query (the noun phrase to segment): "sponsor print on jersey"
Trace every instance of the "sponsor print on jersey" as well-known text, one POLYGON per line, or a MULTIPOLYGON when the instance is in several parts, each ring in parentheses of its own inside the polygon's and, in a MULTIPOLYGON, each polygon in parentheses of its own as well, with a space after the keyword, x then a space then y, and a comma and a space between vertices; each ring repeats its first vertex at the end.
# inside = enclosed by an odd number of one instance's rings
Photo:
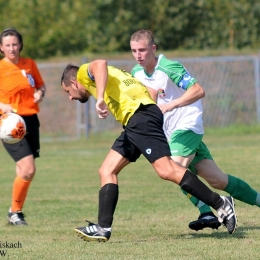
POLYGON ((31 74, 27 73, 26 72, 25 70, 21 70, 22 75, 25 77, 27 77, 29 83, 31 87, 35 87, 35 82, 33 76, 31 74))
POLYGON ((164 89, 159 89, 157 93, 158 93, 158 97, 162 99, 166 96, 164 89))
POLYGON ((150 81, 155 81, 155 78, 149 78, 145 77, 145 80, 150 81))
POLYGON ((193 79, 189 73, 185 73, 187 74, 184 74, 181 80, 179 81, 178 86, 181 88, 186 90, 191 80, 193 79))
POLYGON ((31 86, 31 87, 35 87, 35 82, 33 76, 31 74, 27 74, 27 76, 29 83, 31 86))

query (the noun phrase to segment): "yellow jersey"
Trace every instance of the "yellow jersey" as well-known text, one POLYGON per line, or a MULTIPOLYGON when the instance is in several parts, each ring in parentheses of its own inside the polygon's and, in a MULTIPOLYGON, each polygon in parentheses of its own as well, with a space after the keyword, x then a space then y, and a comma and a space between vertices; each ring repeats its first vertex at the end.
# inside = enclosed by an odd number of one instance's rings
MULTIPOLYGON (((136 79, 129 73, 113 66, 107 66, 108 70, 108 78, 106 87, 104 95, 104 100, 108 107, 110 111, 121 124, 126 125, 130 118, 135 112, 139 108, 140 104, 146 105, 151 104, 156 104, 152 99, 148 91, 144 85, 140 81, 136 79)), ((77 80, 80 84, 84 86, 87 91, 97 99, 96 83, 93 77, 89 73, 88 69, 89 63, 81 65, 79 69, 77 75, 77 80)))

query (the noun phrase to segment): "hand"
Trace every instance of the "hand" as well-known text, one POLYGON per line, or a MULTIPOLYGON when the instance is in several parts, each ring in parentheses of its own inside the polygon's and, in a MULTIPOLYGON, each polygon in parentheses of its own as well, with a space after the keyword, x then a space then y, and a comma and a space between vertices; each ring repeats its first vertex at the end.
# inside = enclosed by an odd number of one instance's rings
POLYGON ((17 110, 18 109, 14 109, 10 104, 5 104, 1 103, 0 106, 0 111, 2 111, 2 113, 6 113, 15 112, 16 114, 17 110))
POLYGON ((96 110, 98 114, 99 118, 104 119, 109 115, 107 106, 103 99, 97 99, 96 106, 96 110))
POLYGON ((159 105, 159 107, 163 114, 165 114, 167 112, 172 110, 171 104, 170 103, 166 103, 168 104, 159 105))
POLYGON ((34 93, 34 102, 36 103, 40 103, 43 99, 42 95, 42 91, 38 91, 34 93))

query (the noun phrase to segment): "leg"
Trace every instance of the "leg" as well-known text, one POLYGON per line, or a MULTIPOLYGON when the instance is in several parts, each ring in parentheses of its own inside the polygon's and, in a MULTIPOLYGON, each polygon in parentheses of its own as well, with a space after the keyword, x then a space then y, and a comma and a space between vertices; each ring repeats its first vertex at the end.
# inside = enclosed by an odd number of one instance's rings
MULTIPOLYGON (((199 209, 201 215, 202 214, 206 213, 211 212, 211 211, 210 207, 190 194, 181 189, 184 195, 190 200, 193 205, 199 209)), ((182 166, 186 168, 188 168, 188 167, 194 158, 195 156, 195 154, 192 154, 188 156, 171 156, 172 159, 177 163, 182 166)))
MULTIPOLYGON (((218 167, 213 160, 209 159, 203 159, 194 165, 199 176, 205 179, 213 188, 223 190, 230 194, 233 197, 248 204, 260 206, 259 202, 260 194, 250 187, 247 183, 240 179, 234 176, 224 174, 218 167)), ((189 224, 189 227, 194 230, 198 230, 203 228, 209 225, 213 225, 213 227, 214 228, 218 228, 214 226, 217 223, 212 215, 214 213, 210 212, 209 213, 201 215, 198 220, 194 221, 189 224)), ((202 203, 201 201, 198 203, 202 203)))
MULTIPOLYGON (((199 209, 200 213, 198 220, 193 221, 189 223, 189 228, 197 231, 206 228, 219 229, 217 228, 221 225, 218 221, 218 219, 211 210, 211 208, 203 202, 198 199, 190 194, 181 189, 184 195, 191 201, 193 205, 199 209)), ((186 157, 178 156, 172 156, 172 159, 179 164, 185 167, 188 167, 196 155, 194 154, 186 157)))
POLYGON ((99 174, 101 182, 101 187, 105 186, 104 185, 109 183, 118 184, 117 176, 122 169, 130 163, 131 162, 122 156, 122 155, 115 151, 111 149, 108 154, 104 161, 99 169, 99 174))
POLYGON ((115 210, 118 198, 118 181, 117 176, 124 167, 130 163, 129 161, 117 152, 111 149, 99 170, 99 174, 101 181, 101 189, 99 193, 99 203, 98 224, 102 227, 106 227, 110 228, 112 225, 114 212, 115 210))
POLYGON ((12 158, 16 163, 16 177, 14 181, 13 187, 12 198, 12 204, 8 214, 8 218, 10 223, 17 225, 23 224, 27 224, 24 220, 24 216, 22 210, 28 191, 30 185, 35 175, 36 170, 35 163, 35 158, 39 157, 40 146, 39 137, 39 121, 37 115, 23 117, 25 121, 27 128, 27 133, 23 139, 19 142, 15 144, 9 144, 3 143, 4 147, 12 158))
POLYGON ((229 175, 225 174, 221 171, 213 160, 204 159, 196 164, 195 165, 198 175, 205 179, 213 188, 225 191, 235 198, 250 205, 255 205, 260 206, 259 200, 260 196, 258 192, 253 189, 244 181, 234 176, 229 175))
POLYGON ((210 186, 216 189, 224 190, 224 189, 228 183, 228 177, 227 175, 222 173, 213 160, 205 159, 202 160, 194 165, 196 170, 197 174, 204 179, 210 184, 210 186))
POLYGON ((175 182, 175 183, 181 185, 182 189, 201 200, 212 207, 217 210, 219 216, 218 220, 224 223, 228 230, 231 235, 235 230, 237 221, 234 210, 234 205, 232 197, 221 197, 216 193, 210 190, 204 183, 200 181, 196 175, 175 163, 175 162, 168 157, 164 157, 157 160, 152 164, 160 177, 163 179, 175 182))
POLYGON ((159 159, 152 163, 153 166, 158 174, 162 179, 171 181, 181 186, 186 192, 190 193, 195 196, 204 201, 215 209, 217 210, 223 202, 222 202, 220 197, 217 193, 213 192, 203 183, 199 180, 197 176, 185 168, 175 163, 170 157, 166 157, 166 156, 159 159))
MULTIPOLYGON (((176 130, 178 131, 174 131, 170 138, 169 144, 170 144, 171 151, 172 155, 171 158, 177 163, 182 166, 186 168, 188 168, 191 163, 200 150, 200 148, 203 136, 195 133, 192 131, 188 131, 176 130)), ((182 189, 183 194, 198 208, 200 212, 200 216, 206 213, 206 214, 210 213, 214 216, 215 215, 211 212, 211 208, 207 205, 195 197, 188 193, 183 190, 182 189)), ((190 170, 194 172, 194 169, 190 170)))
POLYGON ((27 223, 24 219, 24 214, 22 213, 22 209, 27 196, 28 190, 32 180, 35 174, 36 168, 35 169, 34 156, 30 155, 23 158, 16 162, 16 173, 17 177, 15 179, 13 184, 12 199, 12 204, 8 214, 8 218, 9 224, 18 225, 27 225, 27 223))
POLYGON ((112 225, 114 212, 117 204, 119 191, 118 190, 118 181, 117 176, 124 167, 130 163, 129 161, 117 152, 111 149, 99 170, 99 174, 101 182, 101 188, 99 192, 99 205, 98 220, 98 224, 96 224, 89 222, 89 226, 76 228, 75 230, 81 238, 87 241, 95 241, 104 242, 108 241, 111 235, 111 227, 112 225))
POLYGON ((32 155, 29 155, 16 162, 16 173, 17 177, 14 181, 13 191, 12 206, 11 205, 12 212, 21 211, 26 198, 27 194, 31 181, 32 181, 35 174, 36 168, 35 169, 34 159, 32 155))

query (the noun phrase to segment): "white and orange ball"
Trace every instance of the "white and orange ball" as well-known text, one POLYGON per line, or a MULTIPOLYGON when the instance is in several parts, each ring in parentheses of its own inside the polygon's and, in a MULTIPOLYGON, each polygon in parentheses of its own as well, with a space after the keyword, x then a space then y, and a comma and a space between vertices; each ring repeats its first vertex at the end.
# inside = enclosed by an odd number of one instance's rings
POLYGON ((17 114, 13 113, 6 113, 1 115, 0 120, 0 139, 1 139, 5 142, 10 144, 14 144, 20 142, 24 137, 26 133, 26 126, 25 122, 22 117, 17 114))

